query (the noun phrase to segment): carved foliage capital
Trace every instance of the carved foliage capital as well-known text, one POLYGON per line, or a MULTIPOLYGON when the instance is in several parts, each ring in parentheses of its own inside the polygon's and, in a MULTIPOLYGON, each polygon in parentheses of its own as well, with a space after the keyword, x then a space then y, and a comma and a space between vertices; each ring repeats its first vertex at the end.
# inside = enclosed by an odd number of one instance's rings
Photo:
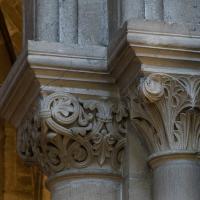
POLYGON ((43 98, 40 102, 40 106, 27 116, 18 131, 18 149, 21 156, 24 160, 35 162, 41 167, 46 174, 53 174, 65 170, 65 169, 82 168, 93 166, 103 167, 104 165, 109 166, 116 170, 120 169, 123 157, 126 140, 126 120, 128 116, 127 111, 123 103, 119 103, 106 101, 92 100, 84 100, 67 93, 53 93, 43 98))
POLYGON ((152 154, 159 153, 187 152, 196 153, 200 151, 200 78, 197 76, 187 76, 175 75, 173 76, 165 74, 155 73, 141 79, 140 83, 136 85, 130 96, 131 114, 132 122, 143 136, 152 154))

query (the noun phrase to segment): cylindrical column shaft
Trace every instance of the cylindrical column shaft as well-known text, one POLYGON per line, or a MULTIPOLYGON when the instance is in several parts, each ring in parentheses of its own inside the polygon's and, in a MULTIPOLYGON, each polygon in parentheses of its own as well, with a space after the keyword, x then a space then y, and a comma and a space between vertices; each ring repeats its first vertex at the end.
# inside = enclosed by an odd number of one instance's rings
POLYGON ((36 12, 37 18, 36 27, 37 35, 37 39, 41 41, 46 41, 55 42, 58 40, 58 36, 59 18, 59 7, 58 9, 59 4, 57 0, 41 0, 37 1, 37 8, 36 12))
POLYGON ((145 0, 145 18, 151 20, 163 20, 163 0, 145 0))
POLYGON ((76 44, 78 41, 78 4, 78 0, 59 0, 59 37, 60 42, 62 42, 68 44, 76 44))
POLYGON ((189 199, 195 200, 199 200, 200 198, 200 160, 178 159, 176 160, 169 160, 161 163, 156 166, 153 167, 153 200, 191 200, 189 199))
POLYGON ((94 177, 87 175, 81 175, 79 178, 79 175, 69 175, 68 177, 56 178, 48 181, 48 187, 51 192, 52 200, 80 200, 78 199, 85 200, 90 200, 88 199, 97 200, 121 200, 122 192, 122 187, 121 182, 122 181, 111 178, 106 177, 103 175, 99 175, 94 177))

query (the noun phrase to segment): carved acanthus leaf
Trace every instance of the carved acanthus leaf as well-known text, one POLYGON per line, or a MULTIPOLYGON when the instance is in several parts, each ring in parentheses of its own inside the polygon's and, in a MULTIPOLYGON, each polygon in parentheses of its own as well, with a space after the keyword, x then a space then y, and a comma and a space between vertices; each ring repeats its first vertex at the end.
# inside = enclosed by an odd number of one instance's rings
POLYGON ((151 153, 172 152, 180 151, 191 152, 200 152, 200 133, 199 129, 200 123, 200 106, 199 101, 200 89, 200 82, 199 77, 189 76, 185 77, 179 76, 172 76, 165 74, 154 73, 145 78, 142 78, 139 86, 134 87, 139 89, 140 92, 132 92, 131 97, 131 116, 133 124, 136 126, 145 139, 151 153))
POLYGON ((41 101, 40 112, 34 112, 28 117, 25 120, 18 132, 18 147, 20 154, 25 160, 32 161, 39 164, 46 174, 52 174, 70 168, 82 168, 90 166, 96 162, 99 166, 108 165, 116 170, 120 169, 126 141, 126 120, 128 116, 126 108, 122 103, 114 103, 106 101, 90 100, 85 100, 79 99, 70 94, 64 93, 54 93, 45 97, 41 101), (35 139, 35 133, 37 136, 35 139))

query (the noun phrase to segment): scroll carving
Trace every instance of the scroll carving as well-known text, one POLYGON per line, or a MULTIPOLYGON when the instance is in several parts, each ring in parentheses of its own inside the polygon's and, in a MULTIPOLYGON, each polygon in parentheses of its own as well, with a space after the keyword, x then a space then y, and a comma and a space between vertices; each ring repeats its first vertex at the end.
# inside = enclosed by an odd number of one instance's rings
POLYGON ((83 168, 95 165, 101 167, 104 165, 109 165, 115 170, 119 170, 122 162, 126 140, 126 120, 128 116, 126 108, 122 103, 114 103, 106 101, 92 100, 85 100, 79 99, 72 95, 67 93, 53 93, 41 100, 40 107, 36 109, 40 112, 33 111, 24 121, 18 132, 18 149, 20 154, 25 160, 37 163, 43 170, 47 174, 53 174, 66 169, 75 168, 83 168))
POLYGON ((168 152, 168 153, 179 152, 187 152, 198 153, 200 149, 200 91, 200 79, 196 76, 172 76, 165 74, 154 73, 143 79, 136 87, 135 91, 131 91, 130 105, 131 113, 131 118, 134 125, 143 136, 149 149, 152 154, 160 154, 168 152))

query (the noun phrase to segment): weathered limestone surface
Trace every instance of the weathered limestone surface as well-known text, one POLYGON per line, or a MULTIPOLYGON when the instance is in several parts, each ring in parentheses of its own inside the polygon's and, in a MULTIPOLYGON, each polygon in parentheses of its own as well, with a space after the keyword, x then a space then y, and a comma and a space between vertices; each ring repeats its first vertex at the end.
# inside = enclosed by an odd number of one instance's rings
POLYGON ((88 0, 74 1, 68 0, 52 1, 37 1, 37 5, 26 4, 28 12, 33 13, 33 20, 26 17, 25 30, 31 30, 27 37, 33 41, 26 42, 27 48, 23 58, 18 64, 20 70, 15 66, 0 92, 3 96, 0 101, 1 113, 6 119, 12 121, 18 129, 18 147, 21 157, 27 162, 37 164, 48 177, 47 183, 53 199, 73 200, 90 198, 98 200, 102 199, 111 200, 178 200, 199 199, 199 187, 194 186, 200 181, 199 168, 199 116, 200 112, 199 97, 199 80, 200 74, 198 18, 199 8, 198 1, 190 1, 140 0, 111 1, 103 0, 88 0), (125 125, 130 119, 134 127, 125 125), (121 97, 125 98, 128 103, 124 105, 121 97), (40 89, 40 99, 35 101, 40 89), (13 85, 17 82, 17 89, 13 85), (152 174, 148 166, 152 168, 152 174), (33 102, 40 102, 35 105, 33 102))
POLYGON ((200 1, 198 0, 186 0, 178 1, 180 0, 169 1, 165 0, 163 1, 164 7, 164 21, 171 23, 176 23, 185 24, 187 25, 189 30, 198 31, 199 33, 200 29, 200 25, 199 23, 200 15, 200 1))
POLYGON ((84 1, 79 1, 79 8, 78 13, 79 11, 78 18, 78 43, 81 45, 99 45, 104 46, 108 44, 108 26, 107 17, 108 13, 107 8, 107 0, 95 0, 91 2, 90 0, 82 0, 84 1))
POLYGON ((61 43, 70 44, 77 44, 78 42, 78 20, 79 22, 78 15, 78 0, 60 0, 59 9, 59 40, 61 43))
POLYGON ((124 0, 123 2, 122 0, 123 8, 123 16, 124 22, 127 20, 132 19, 130 18, 143 19, 145 18, 145 4, 144 0, 124 0))
MULTIPOLYGON (((86 45, 91 45, 108 46, 109 42, 115 37, 116 33, 120 28, 121 18, 121 2, 119 1, 98 0, 92 1, 88 0, 78 1, 79 0, 71 1, 67 1, 63 0, 57 1, 47 1, 43 0, 37 2, 37 4, 32 4, 32 11, 36 16, 33 27, 36 26, 36 35, 35 39, 40 41, 59 42, 66 44, 77 44, 81 46, 86 45)), ((27 28, 31 28, 29 24, 27 24, 27 28)), ((28 4, 27 7, 30 9, 28 4)))
POLYGON ((184 1, 176 0, 171 1, 165 0, 125 0, 123 6, 124 10, 123 15, 124 21, 128 20, 132 18, 141 19, 161 21, 169 23, 185 24, 188 30, 193 31, 200 31, 199 25, 200 1, 198 0, 182 0, 184 1))
POLYGON ((145 0, 145 18, 149 20, 163 20, 164 11, 163 0, 145 0))
POLYGON ((58 41, 59 19, 59 6, 58 1, 52 0, 39 0, 41 1, 37 1, 36 10, 36 30, 37 40, 41 40, 56 42, 58 41))

